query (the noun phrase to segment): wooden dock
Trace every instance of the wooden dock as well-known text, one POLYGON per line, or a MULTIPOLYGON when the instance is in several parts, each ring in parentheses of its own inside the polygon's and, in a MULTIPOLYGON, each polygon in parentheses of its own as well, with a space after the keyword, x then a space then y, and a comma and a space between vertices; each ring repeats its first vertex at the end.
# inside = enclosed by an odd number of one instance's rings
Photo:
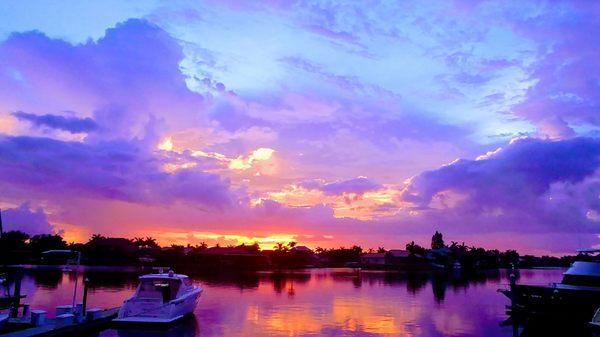
POLYGON ((4 334, 0 334, 1 337, 41 337, 64 336, 76 336, 97 330, 101 330, 109 326, 112 320, 117 316, 119 308, 107 309, 100 313, 99 317, 93 320, 83 320, 82 322, 58 325, 55 319, 47 319, 45 324, 37 327, 31 326, 30 322, 24 318, 9 319, 8 325, 18 328, 21 326, 23 328, 18 330, 4 334))

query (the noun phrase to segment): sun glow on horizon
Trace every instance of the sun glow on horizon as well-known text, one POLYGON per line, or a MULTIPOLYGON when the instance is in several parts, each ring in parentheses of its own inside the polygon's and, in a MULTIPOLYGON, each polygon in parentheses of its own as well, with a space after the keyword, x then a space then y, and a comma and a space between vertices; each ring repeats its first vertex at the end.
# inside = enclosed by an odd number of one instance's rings
POLYGON ((258 244, 261 250, 270 250, 278 243, 298 242, 302 240, 312 239, 309 236, 296 234, 274 234, 262 236, 249 236, 237 234, 224 234, 212 232, 161 232, 152 233, 157 239, 160 244, 166 246, 174 244, 181 245, 206 243, 207 245, 212 246, 216 245, 225 246, 231 245, 235 246, 243 244, 247 245, 258 244))

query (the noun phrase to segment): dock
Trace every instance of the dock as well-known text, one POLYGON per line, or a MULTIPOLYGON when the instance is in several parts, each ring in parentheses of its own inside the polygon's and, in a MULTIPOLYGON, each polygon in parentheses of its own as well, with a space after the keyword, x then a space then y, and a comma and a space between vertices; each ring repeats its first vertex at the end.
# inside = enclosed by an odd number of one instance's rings
POLYGON ((65 336, 77 336, 97 330, 101 330, 109 326, 113 319, 117 316, 119 307, 100 311, 93 321, 85 319, 80 322, 76 322, 65 324, 59 321, 55 318, 46 320, 46 323, 40 326, 31 326, 30 320, 23 318, 13 318, 9 319, 8 325, 17 328, 21 327, 21 329, 4 334, 0 334, 1 337, 42 337, 65 336))

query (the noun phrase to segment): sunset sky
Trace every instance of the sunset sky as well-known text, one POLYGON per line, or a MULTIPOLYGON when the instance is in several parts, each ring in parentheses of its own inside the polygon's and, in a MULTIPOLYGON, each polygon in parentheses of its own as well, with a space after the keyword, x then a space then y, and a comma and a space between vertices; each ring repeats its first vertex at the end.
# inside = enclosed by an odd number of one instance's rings
POLYGON ((0 2, 0 198, 5 230, 18 229, 32 234, 61 232, 70 241, 86 241, 92 233, 123 237, 154 236, 163 244, 180 243, 237 244, 258 241, 264 248, 292 240, 311 247, 359 244, 365 247, 402 248, 411 239, 427 246, 433 230, 443 231, 446 240, 537 254, 561 254, 600 245, 600 2, 523 1, 358 1, 354 2, 316 1, 36 1, 8 0, 0 2))

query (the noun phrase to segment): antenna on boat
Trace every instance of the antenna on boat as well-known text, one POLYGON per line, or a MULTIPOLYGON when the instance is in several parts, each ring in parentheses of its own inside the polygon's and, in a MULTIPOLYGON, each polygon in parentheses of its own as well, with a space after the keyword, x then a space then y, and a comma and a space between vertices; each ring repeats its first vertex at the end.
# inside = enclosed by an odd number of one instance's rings
POLYGON ((4 236, 3 235, 3 226, 2 222, 1 209, 0 210, 0 237, 4 236))

